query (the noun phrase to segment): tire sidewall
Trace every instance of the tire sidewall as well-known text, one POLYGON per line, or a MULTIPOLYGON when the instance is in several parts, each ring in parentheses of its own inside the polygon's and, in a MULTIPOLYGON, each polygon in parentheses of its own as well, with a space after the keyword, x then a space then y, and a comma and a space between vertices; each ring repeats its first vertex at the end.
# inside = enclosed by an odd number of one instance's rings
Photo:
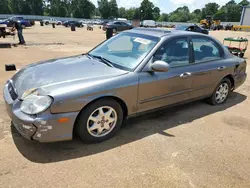
POLYGON ((226 102, 231 92, 232 86, 231 82, 228 78, 224 78, 216 87, 213 93, 212 98, 212 102, 214 105, 218 105, 222 104, 226 102), (216 92, 218 88, 221 84, 224 84, 222 83, 227 83, 229 88, 227 89, 229 90, 226 98, 223 102, 219 103, 216 101, 216 92))
POLYGON ((85 142, 88 143, 101 142, 108 139, 112 137, 117 133, 121 126, 123 122, 123 111, 119 103, 112 99, 100 99, 87 106, 85 109, 80 112, 79 117, 76 123, 76 132, 81 139, 85 142), (87 129, 87 122, 90 115, 97 109, 102 106, 109 106, 113 108, 116 111, 117 115, 117 122, 114 128, 109 134, 102 137, 95 137, 89 134, 89 133, 87 129))

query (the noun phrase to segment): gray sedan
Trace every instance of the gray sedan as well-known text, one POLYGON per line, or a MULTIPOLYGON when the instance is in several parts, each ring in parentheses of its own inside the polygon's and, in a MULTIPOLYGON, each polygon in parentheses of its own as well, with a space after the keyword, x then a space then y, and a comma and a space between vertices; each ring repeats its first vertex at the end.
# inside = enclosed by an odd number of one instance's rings
POLYGON ((155 109, 167 106, 200 99, 206 99, 211 105, 219 105, 226 101, 231 91, 243 84, 246 78, 246 61, 232 55, 222 44, 212 37, 196 33, 181 31, 170 31, 155 29, 133 29, 119 34, 101 44, 86 54, 47 61, 29 65, 17 72, 6 84, 4 90, 4 96, 7 111, 16 129, 26 138, 43 142, 49 142, 71 140, 75 131, 84 142, 98 142, 103 141, 115 135, 127 118, 155 109))

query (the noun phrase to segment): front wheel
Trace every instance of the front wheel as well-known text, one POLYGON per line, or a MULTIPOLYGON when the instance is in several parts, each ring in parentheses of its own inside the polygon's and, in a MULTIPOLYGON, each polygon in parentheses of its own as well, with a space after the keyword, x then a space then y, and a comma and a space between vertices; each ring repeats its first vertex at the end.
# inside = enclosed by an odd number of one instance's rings
POLYGON ((123 111, 119 103, 112 99, 102 99, 94 102, 88 106, 81 112, 78 119, 76 123, 76 132, 81 139, 85 142, 89 143, 100 142, 108 139, 115 135, 120 128, 122 124, 123 120, 123 111))
POLYGON ((207 99, 208 103, 212 104, 213 105, 218 105, 223 103, 227 100, 232 88, 232 84, 230 80, 228 78, 224 78, 217 86, 212 95, 207 99))

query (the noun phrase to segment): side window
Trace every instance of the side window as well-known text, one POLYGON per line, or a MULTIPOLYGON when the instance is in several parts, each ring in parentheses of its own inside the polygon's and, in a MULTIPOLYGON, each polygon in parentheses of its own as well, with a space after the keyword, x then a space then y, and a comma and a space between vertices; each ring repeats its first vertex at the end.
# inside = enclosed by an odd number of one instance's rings
POLYGON ((171 67, 175 67, 184 66, 189 64, 189 47, 187 38, 181 38, 179 39, 174 39, 165 43, 160 47, 159 48, 154 55, 154 61, 159 60, 161 60, 167 62, 170 66, 171 67))
POLYGON ((116 22, 113 24, 120 25, 122 24, 120 22, 116 22))
POLYGON ((202 62, 215 60, 221 58, 220 54, 220 50, 219 49, 213 41, 209 39, 205 38, 193 38, 192 41, 193 41, 193 45, 194 53, 195 63, 199 63, 202 62))

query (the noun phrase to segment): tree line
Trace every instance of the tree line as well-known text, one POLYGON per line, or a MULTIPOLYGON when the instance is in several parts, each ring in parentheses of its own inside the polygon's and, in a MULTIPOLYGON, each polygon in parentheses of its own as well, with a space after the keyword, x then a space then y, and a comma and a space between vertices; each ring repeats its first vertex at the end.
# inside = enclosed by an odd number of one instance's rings
POLYGON ((137 19, 146 20, 169 21, 170 22, 198 22, 202 19, 206 18, 206 16, 211 16, 215 19, 218 19, 222 21, 238 22, 240 19, 242 10, 242 6, 245 6, 250 4, 248 0, 243 0, 237 4, 234 0, 231 0, 224 5, 220 6, 216 3, 210 3, 206 4, 204 8, 195 10, 191 12, 187 6, 180 7, 172 12, 168 13, 161 13, 160 8, 156 6, 149 0, 142 0, 140 7, 134 7, 127 9, 123 7, 118 8, 116 0, 98 0, 98 7, 88 0, 0 0, 0 14, 15 14, 36 15, 55 16, 64 17, 87 18, 85 19, 92 18, 98 16, 105 19, 119 18, 126 18, 129 20, 137 19))

